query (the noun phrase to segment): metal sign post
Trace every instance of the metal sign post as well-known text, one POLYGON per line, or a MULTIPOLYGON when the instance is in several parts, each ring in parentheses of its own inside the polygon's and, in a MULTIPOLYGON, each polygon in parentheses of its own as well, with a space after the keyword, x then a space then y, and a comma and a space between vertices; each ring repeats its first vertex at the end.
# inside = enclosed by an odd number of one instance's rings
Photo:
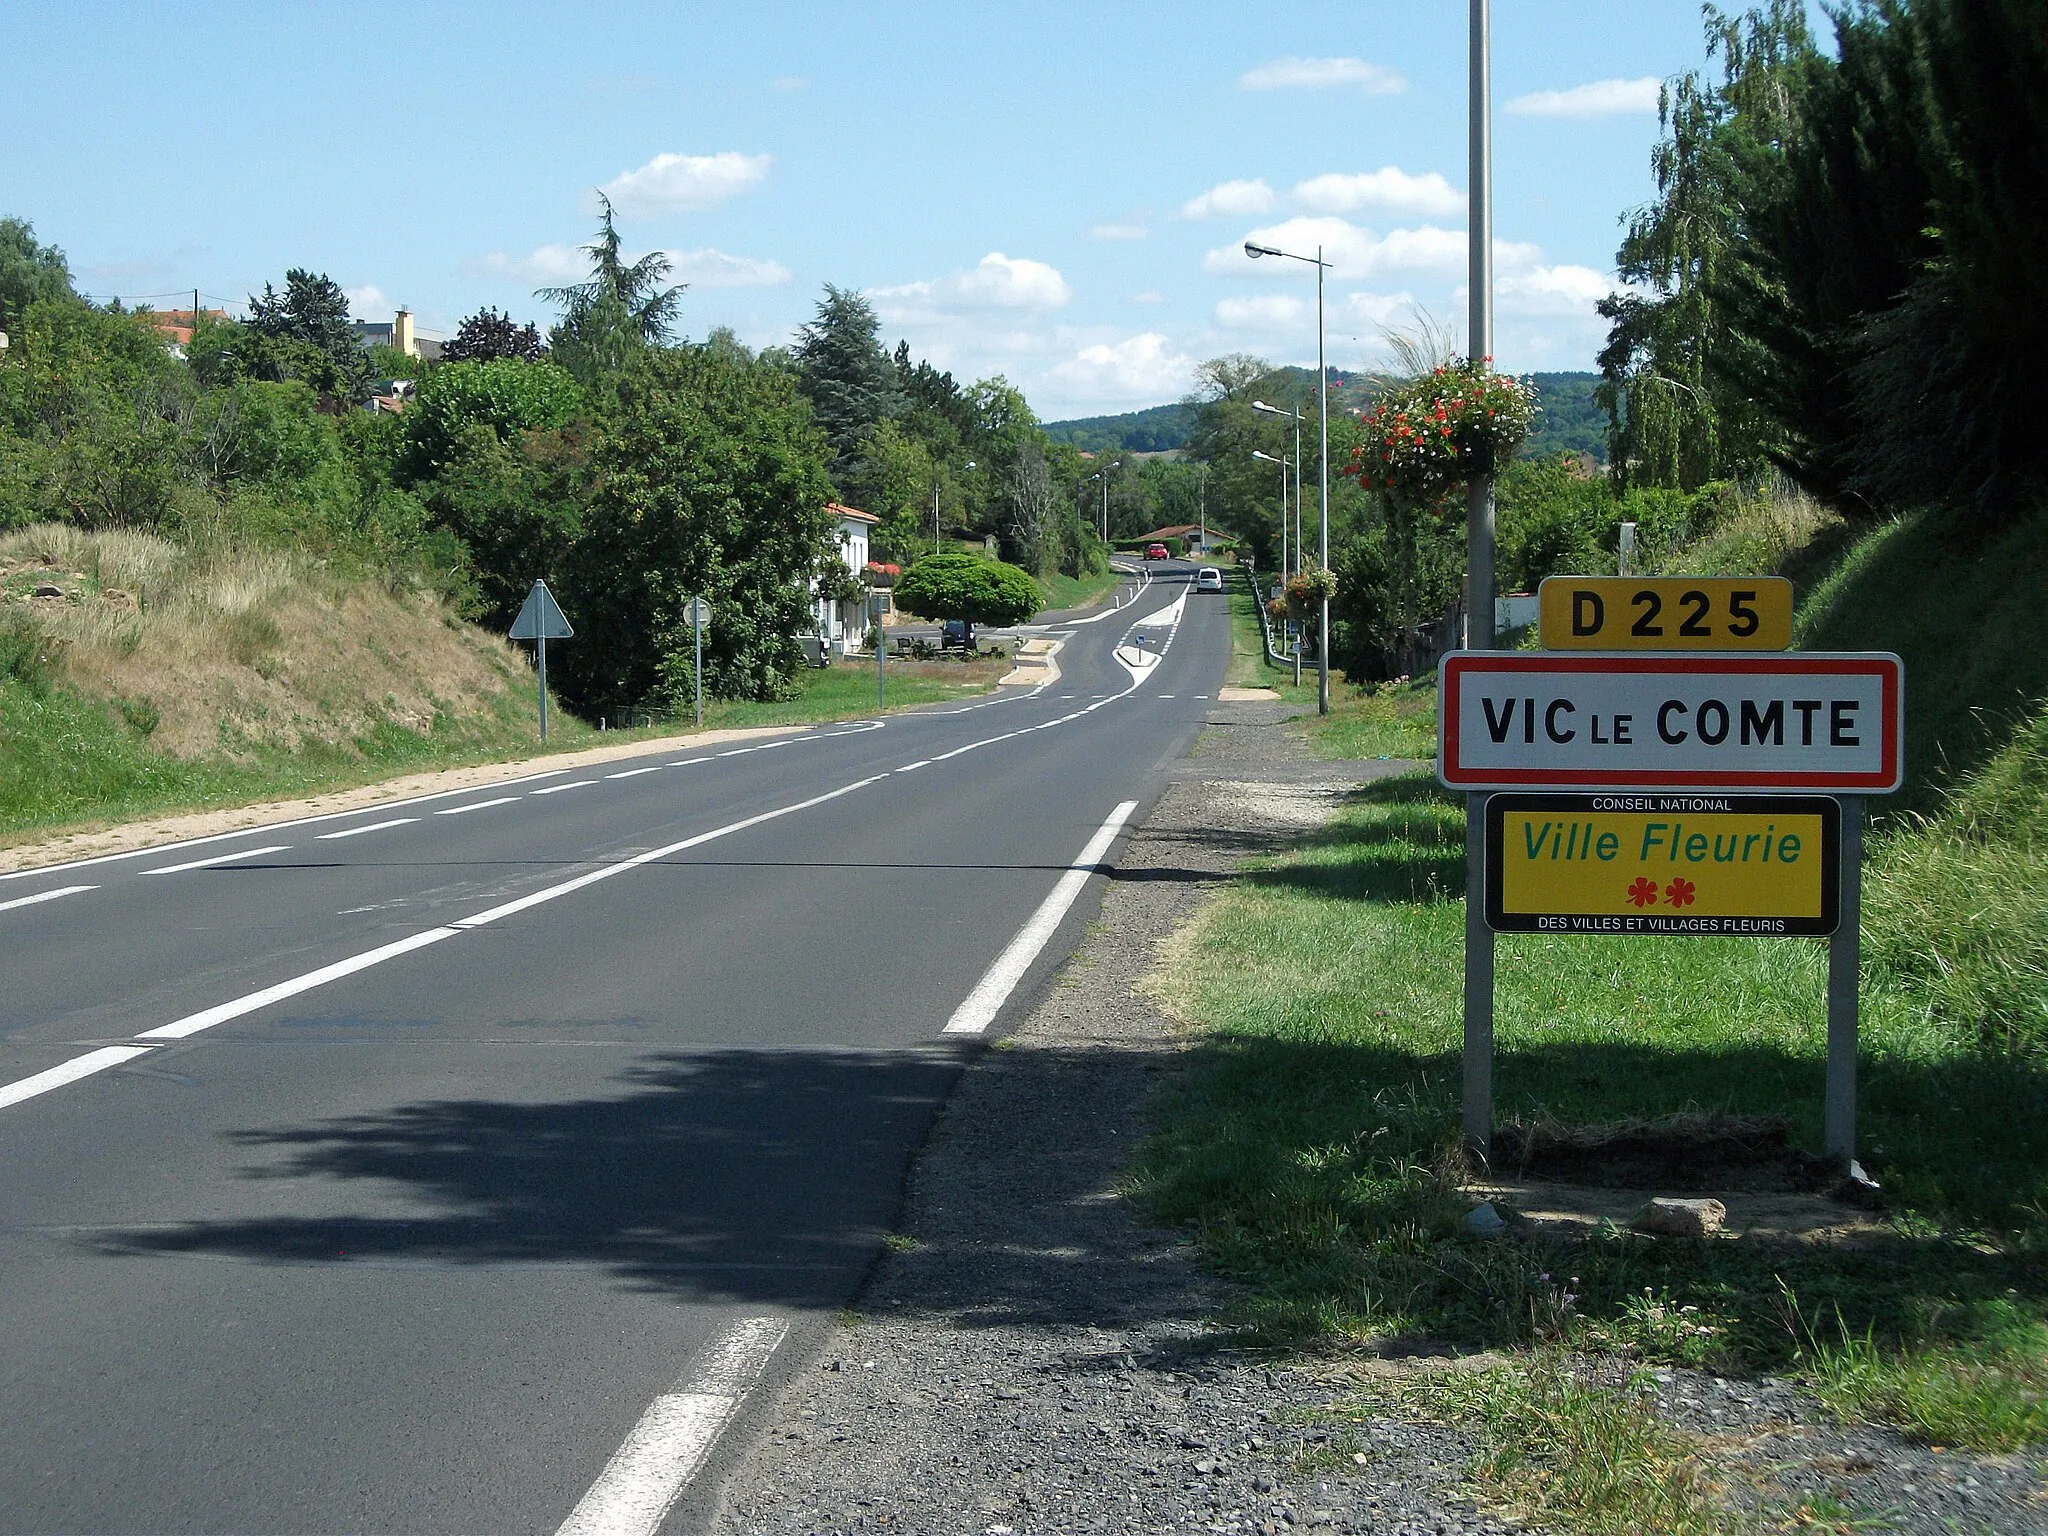
POLYGON ((888 599, 879 593, 871 593, 869 600, 871 618, 875 639, 877 670, 877 703, 878 711, 884 707, 884 695, 885 683, 884 662, 886 647, 883 625, 883 617, 886 611, 888 599))
POLYGON ((549 638, 573 638, 574 632, 544 580, 536 580, 507 634, 513 640, 535 640, 539 696, 539 734, 542 743, 548 739, 548 727, 546 664, 546 643, 549 638))
POLYGON ((702 681, 703 659, 703 632, 710 620, 710 607, 703 596, 692 598, 685 613, 693 629, 694 651, 694 704, 695 724, 701 729, 703 722, 703 692, 702 681))

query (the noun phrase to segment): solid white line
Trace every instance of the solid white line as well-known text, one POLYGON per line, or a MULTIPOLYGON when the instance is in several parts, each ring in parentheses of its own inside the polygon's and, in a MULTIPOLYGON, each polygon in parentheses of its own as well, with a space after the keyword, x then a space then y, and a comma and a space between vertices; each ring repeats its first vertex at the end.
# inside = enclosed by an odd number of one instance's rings
POLYGON ((90 891, 99 888, 93 885, 74 885, 54 889, 0 903, 0 911, 29 906, 74 894, 90 891))
POLYGON ((903 765, 893 771, 897 773, 907 773, 929 765, 933 759, 925 759, 903 765))
POLYGON ((138 1040, 183 1039, 219 1024, 493 922, 695 846, 819 805, 881 780, 876 776, 634 856, 445 926, 426 930, 135 1035, 138 1040))
POLYGON ((420 818, 414 817, 401 817, 317 835, 317 840, 331 840, 344 839, 414 823, 420 818))
POLYGON ((514 796, 505 796, 472 803, 437 811, 433 814, 444 816, 463 814, 477 809, 486 808, 512 803, 522 797, 514 796))
POLYGON ((316 988, 407 953, 455 936, 457 931, 453 926, 429 929, 173 1021, 165 1025, 136 1034, 135 1040, 163 1040, 184 1038, 259 1009, 316 988))
POLYGON ((372 807, 362 807, 270 823, 263 826, 181 840, 94 857, 0 873, 1 882, 147 856, 156 856, 186 848, 202 846, 240 837, 255 836, 380 811, 411 807, 456 795, 472 793, 479 787, 499 788, 525 784, 565 774, 568 769, 556 769, 484 786, 471 786, 398 800, 372 807))
POLYGON ((559 1530, 556 1536, 653 1536, 683 1490, 700 1469, 718 1437, 762 1375, 774 1351, 787 1335, 789 1325, 775 1318, 755 1318, 738 1324, 709 1346, 689 1380, 653 1401, 559 1530))
POLYGON ((169 866, 165 866, 144 871, 147 875, 162 875, 212 867, 284 851, 289 851, 291 845, 273 845, 229 853, 169 866))
POLYGON ((0 1086, 0 1108, 5 1108, 76 1081, 150 1052, 150 1047, 117 1046, 98 1049, 32 1076, 0 1086))
POLYGON ((1073 865, 1065 872, 1030 920, 1022 928, 943 1028, 945 1034, 979 1034, 984 1032, 1053 935, 1129 816, 1138 808, 1135 800, 1121 803, 1091 839, 1073 865))
POLYGON ((534 796, 547 795, 571 790, 583 787, 595 787, 598 781, 586 780, 544 787, 530 792, 534 796))
POLYGON ((664 765, 656 765, 605 775, 608 780, 624 779, 661 771, 664 765))

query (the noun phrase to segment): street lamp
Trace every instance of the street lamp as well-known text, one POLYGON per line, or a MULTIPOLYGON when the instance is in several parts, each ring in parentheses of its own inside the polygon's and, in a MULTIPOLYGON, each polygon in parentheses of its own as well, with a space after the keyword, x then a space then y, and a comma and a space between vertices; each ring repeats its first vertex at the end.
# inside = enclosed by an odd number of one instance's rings
MULTIPOLYGON (((940 553, 940 481, 935 474, 933 494, 934 520, 934 553, 940 553)), ((974 461, 969 461, 962 466, 964 472, 974 470, 977 466, 974 461)))
MULTIPOLYGON (((1254 259, 1267 256, 1301 261, 1317 269, 1317 296, 1319 435, 1319 565, 1327 570, 1329 562, 1328 533, 1328 464, 1326 334, 1324 316, 1324 278, 1331 264, 1323 258, 1323 247, 1318 245, 1314 258, 1247 241, 1243 244, 1247 257, 1254 259)), ((1318 710, 1325 715, 1329 709, 1329 606, 1326 598, 1322 599, 1320 612, 1318 710)))
POLYGON ((1110 543, 1108 503, 1109 484, 1108 479, 1110 472, 1123 467, 1121 461, 1114 461, 1105 464, 1103 468, 1084 478, 1080 484, 1084 485, 1091 481, 1101 481, 1100 527, 1101 537, 1106 550, 1110 543))
POLYGON ((1252 404, 1253 411, 1291 418, 1294 424, 1295 514, 1295 545, 1297 571, 1302 563, 1301 517, 1303 501, 1300 482, 1301 464, 1300 435, 1301 413, 1266 404, 1262 401, 1254 400, 1252 404))
POLYGON ((1279 523, 1280 543, 1280 554, 1277 569, 1283 583, 1288 575, 1287 551, 1288 547, 1288 503, 1287 494, 1288 478, 1287 471, 1291 468, 1297 470, 1297 485, 1298 481, 1298 464, 1282 456, 1276 457, 1261 450, 1252 450, 1251 458, 1281 466, 1281 494, 1279 523))

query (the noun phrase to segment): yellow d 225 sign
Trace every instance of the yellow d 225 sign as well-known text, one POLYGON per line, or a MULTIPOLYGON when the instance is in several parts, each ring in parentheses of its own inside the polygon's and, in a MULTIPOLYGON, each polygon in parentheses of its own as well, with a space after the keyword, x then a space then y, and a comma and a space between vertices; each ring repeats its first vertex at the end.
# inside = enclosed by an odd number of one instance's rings
POLYGON ((1838 924, 1840 811, 1833 798, 1655 794, 1493 795, 1486 808, 1487 924, 1496 931, 1580 934, 1807 936, 1832 933, 1838 924))
POLYGON ((1539 634, 1542 647, 1551 650, 1629 650, 1688 651, 1785 650, 1791 643, 1793 596, 1791 582, 1781 577, 1561 577, 1547 577, 1539 587, 1539 634))

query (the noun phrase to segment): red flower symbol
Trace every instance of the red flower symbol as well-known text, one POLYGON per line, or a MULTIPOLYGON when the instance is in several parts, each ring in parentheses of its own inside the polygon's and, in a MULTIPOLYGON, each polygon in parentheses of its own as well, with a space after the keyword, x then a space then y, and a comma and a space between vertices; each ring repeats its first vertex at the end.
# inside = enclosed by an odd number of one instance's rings
POLYGON ((1657 899, 1657 885, 1647 877, 1638 877, 1627 890, 1627 898, 1639 908, 1654 904, 1657 899))
POLYGON ((1675 878, 1665 889, 1665 897, 1669 904, 1675 907, 1683 907, 1693 903, 1695 896, 1695 887, 1693 883, 1682 878, 1675 878))

